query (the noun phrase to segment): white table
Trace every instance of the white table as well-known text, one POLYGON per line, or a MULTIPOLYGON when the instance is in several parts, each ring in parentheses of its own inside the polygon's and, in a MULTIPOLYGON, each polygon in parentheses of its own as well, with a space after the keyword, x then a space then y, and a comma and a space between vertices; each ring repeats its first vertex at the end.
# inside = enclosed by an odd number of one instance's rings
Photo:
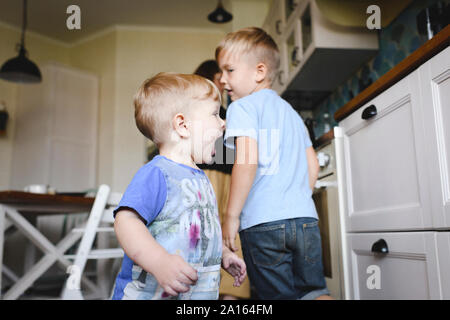
MULTIPOLYGON (((2 274, 4 237, 5 231, 11 223, 28 238, 35 245, 44 252, 44 256, 38 261, 5 293, 0 293, 2 299, 8 300, 17 299, 46 271, 56 262, 60 266, 65 270, 73 263, 67 259, 64 254, 75 242, 81 238, 82 233, 76 233, 70 232, 56 245, 50 242, 27 218, 35 218, 40 215, 65 214, 89 212, 94 202, 95 198, 88 198, 75 196, 57 195, 38 194, 16 191, 2 191, 0 194, 0 275, 2 274)), ((83 276, 82 281, 90 289, 95 290, 97 285, 83 276)), ((1 287, 1 275, 0 277, 0 289, 1 287)))

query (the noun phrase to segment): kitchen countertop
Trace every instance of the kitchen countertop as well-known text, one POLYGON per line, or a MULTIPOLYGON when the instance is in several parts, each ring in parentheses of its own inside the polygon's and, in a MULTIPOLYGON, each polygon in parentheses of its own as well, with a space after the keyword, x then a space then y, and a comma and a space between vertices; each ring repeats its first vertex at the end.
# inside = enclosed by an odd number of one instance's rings
MULTIPOLYGON (((338 122, 350 115, 376 96, 406 76, 425 62, 448 46, 450 42, 450 25, 447 25, 446 27, 411 54, 386 73, 355 97, 335 112, 334 117, 337 122, 338 122)), ((321 140, 326 134, 317 139, 321 140)))
POLYGON ((326 133, 325 133, 313 142, 313 145, 314 149, 320 148, 322 146, 330 142, 334 139, 334 129, 332 128, 331 130, 326 133))

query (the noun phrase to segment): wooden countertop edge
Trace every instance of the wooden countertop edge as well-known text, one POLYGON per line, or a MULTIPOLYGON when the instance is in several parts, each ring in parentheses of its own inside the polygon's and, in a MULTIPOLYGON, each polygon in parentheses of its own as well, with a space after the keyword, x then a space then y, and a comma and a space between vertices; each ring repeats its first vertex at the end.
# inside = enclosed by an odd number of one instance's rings
POLYGON ((19 191, 0 191, 0 204, 12 204, 21 203, 25 205, 32 204, 42 204, 51 203, 55 205, 63 204, 72 205, 70 204, 85 206, 91 206, 96 198, 90 197, 78 197, 62 195, 56 195, 44 194, 30 193, 19 191))
POLYGON ((400 80, 429 59, 447 47, 450 42, 450 25, 447 25, 446 27, 403 60, 385 74, 342 107, 335 112, 334 117, 337 122, 342 120, 361 107, 370 100, 400 80))
POLYGON ((331 130, 327 132, 314 141, 313 144, 314 149, 316 149, 330 142, 334 139, 334 129, 331 129, 331 130))

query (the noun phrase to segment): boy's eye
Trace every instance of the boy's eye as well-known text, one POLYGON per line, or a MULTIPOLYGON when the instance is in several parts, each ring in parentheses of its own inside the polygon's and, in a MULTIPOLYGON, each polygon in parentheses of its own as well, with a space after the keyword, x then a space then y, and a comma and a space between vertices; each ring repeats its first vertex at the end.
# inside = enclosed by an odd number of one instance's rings
POLYGON ((228 69, 227 71, 231 73, 232 71, 233 73, 234 69, 228 69))

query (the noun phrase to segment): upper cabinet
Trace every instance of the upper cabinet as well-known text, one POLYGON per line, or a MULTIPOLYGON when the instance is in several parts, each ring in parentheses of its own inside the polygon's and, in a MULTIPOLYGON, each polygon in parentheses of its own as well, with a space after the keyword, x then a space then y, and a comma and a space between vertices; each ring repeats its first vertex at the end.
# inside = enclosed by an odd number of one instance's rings
POLYGON ((268 14, 263 25, 263 29, 269 34, 270 34, 275 41, 279 45, 280 43, 280 38, 282 34, 283 30, 285 26, 285 17, 283 13, 284 9, 284 3, 279 0, 274 0, 268 14))
MULTIPOLYGON (((335 24, 326 18, 320 11, 315 0, 274 0, 263 27, 274 39, 279 46, 281 57, 281 63, 278 77, 273 86, 280 95, 287 90, 292 91, 307 91, 312 92, 317 91, 321 92, 334 90, 339 84, 347 79, 365 62, 374 56, 378 49, 378 40, 377 31, 361 27, 348 27, 335 24)), ((360 14, 366 15, 365 11, 360 14)))
POLYGON ((98 79, 95 75, 79 70, 56 64, 50 63, 42 66, 43 79, 42 83, 29 86, 22 85, 18 87, 18 97, 13 155, 12 160, 11 185, 14 189, 20 190, 30 184, 43 184, 52 186, 58 191, 62 192, 86 190, 96 186, 96 181, 98 101, 98 79))

